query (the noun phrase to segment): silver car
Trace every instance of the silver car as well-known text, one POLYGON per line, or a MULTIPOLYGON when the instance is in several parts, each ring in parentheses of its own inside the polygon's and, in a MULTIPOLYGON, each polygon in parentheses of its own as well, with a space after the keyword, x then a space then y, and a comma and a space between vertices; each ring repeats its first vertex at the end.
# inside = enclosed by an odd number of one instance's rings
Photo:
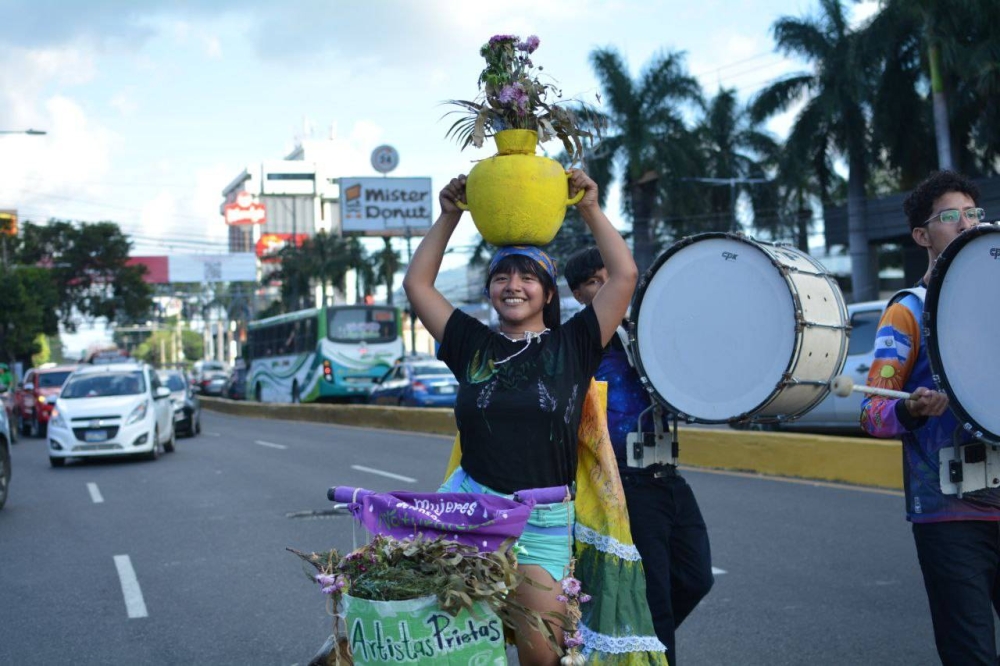
MULTIPOLYGON (((848 305, 849 320, 851 327, 847 359, 842 373, 851 378, 855 385, 867 384, 868 372, 874 360, 874 345, 878 324, 888 301, 883 300, 857 303, 848 305)), ((772 429, 789 430, 812 430, 842 434, 862 434, 859 423, 861 404, 864 397, 860 392, 853 392, 847 397, 838 397, 831 392, 821 403, 797 420, 782 424, 772 429)))

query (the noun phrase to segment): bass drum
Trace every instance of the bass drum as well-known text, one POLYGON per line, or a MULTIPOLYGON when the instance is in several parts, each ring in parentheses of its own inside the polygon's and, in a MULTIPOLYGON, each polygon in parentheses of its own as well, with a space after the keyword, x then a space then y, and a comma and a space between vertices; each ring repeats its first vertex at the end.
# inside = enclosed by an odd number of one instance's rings
POLYGON ((739 233, 704 233, 680 241, 660 255, 638 284, 629 318, 630 344, 638 374, 654 399, 686 421, 706 423, 789 421, 807 412, 828 394, 830 381, 843 370, 848 346, 848 317, 842 293, 832 276, 817 262, 794 247, 757 241, 739 233))
POLYGON ((1000 228, 992 224, 982 224, 967 230, 950 243, 935 263, 925 298, 923 334, 926 340, 928 354, 936 386, 949 396, 949 406, 965 430, 977 439, 1000 445, 1000 411, 997 407, 997 396, 1000 391, 1000 347, 996 339, 1000 325, 1000 228))

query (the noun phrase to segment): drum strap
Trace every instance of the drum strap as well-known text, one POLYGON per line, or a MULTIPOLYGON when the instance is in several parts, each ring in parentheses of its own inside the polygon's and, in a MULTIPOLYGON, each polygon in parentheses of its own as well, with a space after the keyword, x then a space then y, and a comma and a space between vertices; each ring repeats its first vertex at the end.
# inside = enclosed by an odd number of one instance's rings
POLYGON ((635 364, 627 330, 624 326, 620 326, 615 329, 626 355, 629 366, 634 368, 635 364))
POLYGON ((917 286, 915 287, 901 290, 895 293, 889 300, 890 305, 901 301, 907 295, 912 295, 918 299, 922 305, 924 304, 926 295, 926 287, 922 286, 917 286))

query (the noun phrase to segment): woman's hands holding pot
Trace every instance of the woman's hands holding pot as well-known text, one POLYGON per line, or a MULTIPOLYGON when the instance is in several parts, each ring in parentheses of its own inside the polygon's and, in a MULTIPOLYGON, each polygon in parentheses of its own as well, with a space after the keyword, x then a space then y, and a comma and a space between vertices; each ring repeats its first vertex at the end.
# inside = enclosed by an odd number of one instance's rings
POLYGON ((462 174, 457 177, 452 179, 449 184, 442 189, 439 195, 439 203, 441 208, 442 214, 456 214, 460 215, 463 211, 455 202, 467 203, 466 196, 466 175, 462 174))
POLYGON ((595 181, 588 176, 585 172, 579 169, 571 169, 567 172, 569 175, 569 195, 571 199, 582 190, 585 193, 581 201, 576 204, 578 209, 582 211, 589 208, 595 208, 599 207, 598 198, 598 187, 595 181))

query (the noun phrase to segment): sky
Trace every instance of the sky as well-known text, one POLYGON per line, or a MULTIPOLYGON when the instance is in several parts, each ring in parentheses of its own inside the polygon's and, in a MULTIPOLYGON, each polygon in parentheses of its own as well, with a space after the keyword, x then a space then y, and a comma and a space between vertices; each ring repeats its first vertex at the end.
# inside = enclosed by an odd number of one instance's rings
MULTIPOLYGON (((133 238, 135 255, 225 251, 226 228, 219 213, 222 189, 249 164, 286 157, 299 137, 333 138, 339 148, 337 168, 344 177, 376 175, 368 160, 374 147, 388 143, 398 150, 401 162, 391 176, 430 176, 435 191, 492 151, 460 148, 445 135, 450 123, 445 99, 473 99, 483 62, 478 49, 492 34, 538 35, 542 44, 532 59, 559 83, 565 96, 595 102, 600 89, 587 57, 595 48, 617 48, 635 77, 658 52, 685 51, 688 68, 710 95, 721 86, 733 87, 744 100, 774 80, 809 67, 775 52, 770 28, 778 17, 815 15, 815 0, 702 0, 695 2, 632 0, 508 0, 500 5, 454 0, 373 0, 349 3, 332 0, 28 0, 0 0, 0 131, 39 129, 47 136, 0 135, 0 208, 18 208, 22 220, 43 221, 49 218, 116 221, 133 238)), ((453 243, 460 248, 474 244, 474 228, 467 218, 457 230, 453 243)), ((871 15, 875 3, 847 3, 856 23, 871 15)), ((795 113, 772 119, 769 129, 783 137, 795 113)), ((621 227, 620 198, 611 191, 608 214, 621 227)), ((456 265, 465 261, 458 253, 448 260, 456 265)))

